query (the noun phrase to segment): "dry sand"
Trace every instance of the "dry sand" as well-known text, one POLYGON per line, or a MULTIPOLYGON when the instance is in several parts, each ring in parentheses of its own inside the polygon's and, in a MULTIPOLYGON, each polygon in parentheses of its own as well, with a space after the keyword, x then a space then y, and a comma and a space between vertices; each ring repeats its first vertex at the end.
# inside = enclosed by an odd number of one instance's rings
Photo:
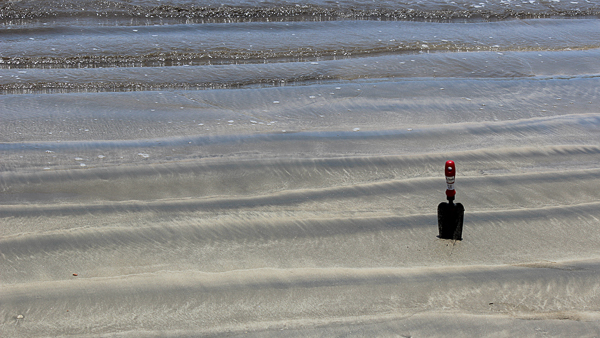
POLYGON ((424 80, 352 83, 259 89, 3 96, 0 107, 11 122, 2 126, 0 190, 0 331, 1 337, 62 336, 260 336, 358 336, 418 337, 423 336, 600 336, 600 117, 597 79, 575 78, 564 80, 424 80), (457 200, 466 207, 463 241, 437 239, 436 205, 444 200, 443 164, 448 158, 457 162, 457 200))

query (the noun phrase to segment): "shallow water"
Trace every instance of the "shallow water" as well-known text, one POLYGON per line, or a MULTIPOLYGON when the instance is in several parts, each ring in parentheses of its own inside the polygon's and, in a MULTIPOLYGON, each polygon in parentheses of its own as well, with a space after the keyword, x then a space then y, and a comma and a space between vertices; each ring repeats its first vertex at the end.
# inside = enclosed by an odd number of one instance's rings
POLYGON ((290 336, 443 336, 450 332, 463 336, 531 336, 536 334, 598 336, 600 297, 598 241, 600 146, 600 5, 595 1, 310 1, 57 1, 0 2, 0 331, 1 336, 88 336, 92 335, 157 336, 237 335, 276 336, 283 330, 290 336), (442 165, 448 158, 457 161, 457 198, 466 208, 463 242, 437 239, 435 206, 444 200, 442 165))

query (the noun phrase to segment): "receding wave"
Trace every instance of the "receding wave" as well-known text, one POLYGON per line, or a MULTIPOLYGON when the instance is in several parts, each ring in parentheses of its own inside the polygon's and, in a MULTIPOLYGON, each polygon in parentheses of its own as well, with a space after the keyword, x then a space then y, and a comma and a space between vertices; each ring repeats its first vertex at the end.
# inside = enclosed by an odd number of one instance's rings
POLYGON ((371 21, 344 21, 309 23, 206 24, 202 25, 183 24, 138 26, 133 27, 117 26, 102 26, 91 28, 81 24, 69 25, 43 26, 3 29, 4 42, 0 62, 0 68, 87 68, 110 67, 150 67, 234 64, 341 60, 349 58, 440 52, 508 52, 586 50, 600 47, 596 32, 595 20, 546 20, 511 21, 498 23, 406 23, 371 21))
POLYGON ((191 3, 187 1, 164 1, 159 5, 152 3, 120 1, 45 1, 43 5, 36 1, 7 2, 0 8, 1 20, 25 20, 64 17, 126 19, 132 18, 145 20, 168 19, 183 19, 198 22, 220 22, 298 20, 378 19, 399 20, 421 20, 438 21, 458 19, 497 20, 512 18, 524 18, 594 16, 600 13, 597 5, 591 2, 553 2, 549 4, 543 1, 532 1, 515 3, 501 1, 497 3, 489 2, 483 3, 475 1, 444 2, 405 2, 381 1, 376 4, 364 1, 337 1, 334 5, 327 1, 313 1, 301 4, 287 1, 245 1, 241 3, 236 1, 205 1, 198 3, 191 3))
POLYGON ((429 126, 417 129, 405 130, 394 129, 357 132, 353 131, 278 132, 279 133, 211 136, 191 136, 169 138, 122 140, 110 140, 59 142, 14 142, 0 143, 0 151, 20 150, 25 151, 38 151, 42 149, 49 151, 87 149, 136 148, 148 147, 148 148, 180 146, 205 146, 225 144, 230 144, 235 147, 248 146, 252 144, 262 144, 271 143, 270 148, 297 142, 315 142, 320 140, 332 142, 343 142, 355 140, 401 140, 422 141, 434 139, 457 139, 459 135, 467 134, 474 139, 483 134, 489 137, 505 138, 508 134, 512 136, 529 135, 538 135, 546 137, 556 134, 560 134, 563 130, 580 127, 593 133, 600 124, 600 115, 596 114, 545 117, 526 120, 494 123, 481 123, 429 126))
POLYGON ((544 19, 487 23, 409 23, 366 21, 341 21, 318 23, 271 23, 138 26, 134 28, 121 26, 103 26, 92 29, 85 26, 27 27, 3 30, 4 42, 0 55, 0 93, 30 93, 129 91, 172 89, 194 89, 239 88, 371 79, 426 78, 501 78, 597 76, 600 72, 598 61, 600 44, 594 19, 570 20, 544 19))
POLYGON ((212 66, 130 68, 60 69, 50 69, 4 70, 5 76, 0 79, 0 91, 4 94, 29 93, 92 92, 155 90, 168 89, 187 89, 242 88, 260 86, 277 86, 371 79, 397 78, 495 78, 538 77, 544 79, 581 77, 596 77, 600 72, 600 65, 596 61, 600 54, 600 48, 586 51, 579 51, 500 53, 496 52, 480 53, 444 53, 437 56, 382 56, 365 59, 352 59, 333 61, 269 64, 252 64, 212 66), (550 61, 547 63, 539 62, 540 55, 550 61), (432 62, 436 62, 437 66, 432 66, 432 62))

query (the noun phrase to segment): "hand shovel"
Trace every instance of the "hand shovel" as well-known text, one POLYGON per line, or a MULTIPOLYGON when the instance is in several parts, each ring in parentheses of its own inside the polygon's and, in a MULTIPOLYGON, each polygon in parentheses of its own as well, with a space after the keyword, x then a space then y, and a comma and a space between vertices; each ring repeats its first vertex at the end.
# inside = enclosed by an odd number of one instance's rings
POLYGON ((456 193, 454 186, 456 170, 454 161, 448 160, 445 165, 445 173, 447 186, 446 195, 448 202, 443 202, 438 205, 437 214, 438 212, 438 220, 439 238, 457 240, 462 240, 462 236, 464 213, 464 206, 460 203, 454 203, 456 193))

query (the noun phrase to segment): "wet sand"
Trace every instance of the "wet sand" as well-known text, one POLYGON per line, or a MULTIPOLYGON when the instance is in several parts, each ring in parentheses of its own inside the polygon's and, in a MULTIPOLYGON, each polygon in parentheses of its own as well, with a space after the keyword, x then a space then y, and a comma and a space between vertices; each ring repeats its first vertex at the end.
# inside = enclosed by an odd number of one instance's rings
MULTIPOLYGON (((598 333, 600 259, 598 255, 600 204, 597 191, 600 185, 597 104, 597 91, 578 101, 574 99, 588 88, 586 79, 568 80, 568 87, 555 79, 535 83, 485 80, 414 82, 444 93, 431 100, 410 99, 410 115, 389 108, 394 95, 406 89, 404 83, 388 82, 216 91, 174 91, 166 101, 173 118, 182 99, 216 103, 161 123, 150 113, 143 119, 112 122, 122 116, 116 107, 140 97, 164 97, 167 93, 86 94, 78 97, 78 116, 86 116, 90 131, 84 131, 64 113, 64 141, 3 142, 1 255, 2 259, 2 331, 9 336, 100 335, 118 334, 127 336, 270 335, 317 336, 469 335, 562 335, 576 332, 589 337, 598 333), (443 164, 447 158, 457 161, 457 197, 466 207, 463 242, 437 239, 436 205, 444 200, 443 164), (530 90, 535 99, 490 91, 488 86, 516 87, 541 86, 545 90, 530 90), (530 101, 554 103, 546 112, 505 108, 530 101), (266 109, 254 108, 251 100, 227 101, 224 97, 258 98, 266 109), (165 137, 144 139, 145 129, 158 128, 165 137), (86 136, 107 131, 104 141, 86 136), (437 104, 451 106, 459 113, 435 108, 437 104), (85 100, 104 102, 101 107, 85 100), (230 109, 245 104, 246 110, 230 109), (191 133, 194 128, 210 129, 191 133)), ((38 105, 61 96, 27 95, 27 104, 38 105)), ((43 121, 51 110, 30 117, 47 128, 43 121)), ((18 94, 3 101, 23 99, 18 94)))
MULTIPOLYGON (((202 22, 202 10, 174 0, 160 10, 171 15, 176 2, 192 17, 141 18, 144 13, 160 13, 142 1, 104 9, 119 19, 89 15, 101 4, 88 0, 85 14, 54 4, 46 14, 27 9, 27 0, 1 9, 0 119, 0 337, 186 337, 205 336, 374 337, 465 336, 469 337, 564 336, 600 336, 600 102, 598 20, 592 16, 570 21, 551 17, 544 4, 528 2, 530 12, 509 12, 519 20, 501 20, 507 3, 469 12, 438 11, 440 4, 422 5, 415 16, 492 13, 496 21, 413 22, 339 19, 357 5, 359 17, 413 14, 408 7, 394 13, 395 3, 384 2, 374 10, 359 0, 336 8, 283 6, 290 12, 278 22, 243 17, 239 8, 217 10, 209 24, 202 22), (444 162, 451 159, 457 163, 457 201, 465 206, 463 241, 438 239, 437 204, 445 201, 444 162), (310 11, 336 14, 327 20, 304 20, 310 11), (229 12, 242 15, 230 23, 220 16, 229 12), (218 41, 227 36, 234 40, 227 50, 218 41), (350 31, 343 39, 332 40, 341 30, 350 31), (8 19, 28 12, 31 19, 8 19), (296 40, 283 39, 293 34, 303 35, 296 40), (155 54, 155 43, 165 51, 155 54)), ((596 6, 560 3, 567 15, 578 16, 571 7, 582 7, 583 14, 595 15, 596 6)), ((269 11, 250 1, 254 15, 269 11)))

